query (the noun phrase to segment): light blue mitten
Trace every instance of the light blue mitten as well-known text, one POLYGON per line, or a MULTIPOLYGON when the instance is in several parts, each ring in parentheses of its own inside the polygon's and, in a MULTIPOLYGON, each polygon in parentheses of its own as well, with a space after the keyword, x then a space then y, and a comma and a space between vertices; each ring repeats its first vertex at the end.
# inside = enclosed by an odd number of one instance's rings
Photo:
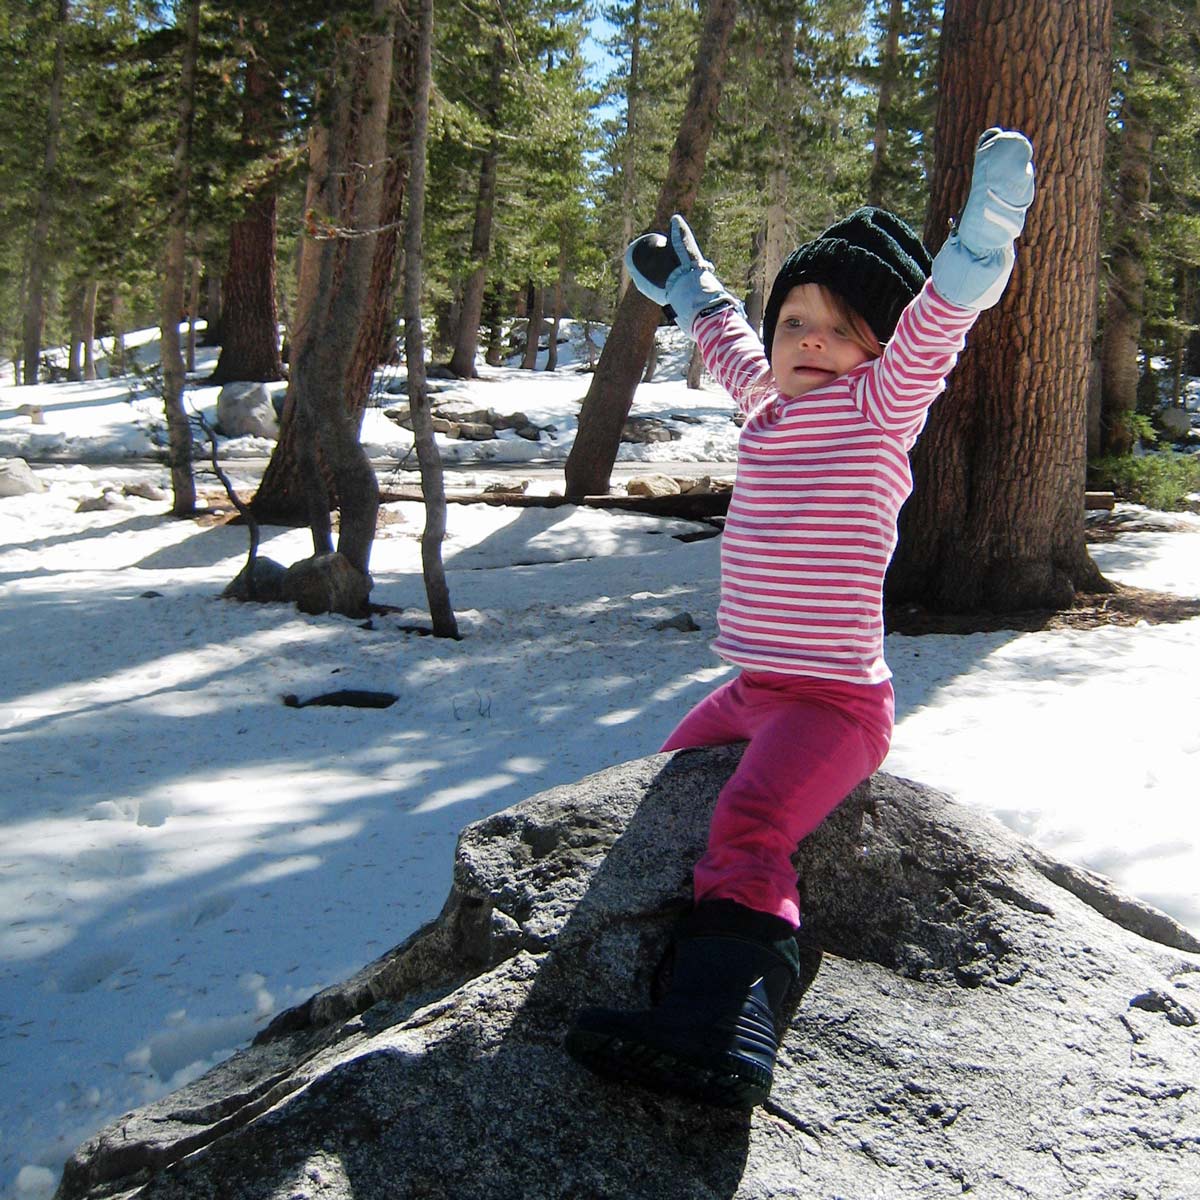
POLYGON ((680 329, 690 335, 695 317, 726 305, 741 306, 715 275, 712 264, 703 258, 690 227, 681 215, 672 216, 669 238, 659 233, 650 233, 636 239, 628 246, 625 259, 632 281, 645 296, 666 308, 680 329))
POLYGON ((932 281, 941 297, 962 307, 983 310, 999 302, 1015 262, 1014 241, 1023 229, 1026 212, 1034 197, 1034 175, 1031 143, 1021 133, 992 127, 981 136, 977 145, 970 193, 958 224, 932 262, 932 281))

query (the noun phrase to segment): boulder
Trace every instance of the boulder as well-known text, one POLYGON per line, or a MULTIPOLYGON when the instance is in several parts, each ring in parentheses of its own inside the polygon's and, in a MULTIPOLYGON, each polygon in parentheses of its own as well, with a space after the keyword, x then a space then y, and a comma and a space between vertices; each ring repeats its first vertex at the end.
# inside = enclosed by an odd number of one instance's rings
POLYGON ((1192 427, 1192 418, 1190 413, 1182 407, 1165 407, 1157 415, 1157 420, 1162 429, 1173 439, 1186 438, 1190 432, 1192 427))
POLYGON ((41 406, 33 404, 20 404, 15 411, 16 415, 27 417, 31 424, 42 425, 46 425, 46 420, 43 408, 41 406))
POLYGON ((630 417, 624 423, 619 441, 626 443, 654 443, 681 440, 681 433, 661 419, 650 417, 630 417))
POLYGON ((277 438, 279 431, 279 422, 270 391, 263 382, 231 382, 222 387, 217 399, 217 420, 223 434, 227 437, 253 436, 268 438, 277 438))
POLYGON ((135 481, 122 487, 122 494, 128 497, 134 497, 159 502, 167 499, 167 492, 161 487, 148 481, 135 481))
POLYGON ((1118 894, 1101 878, 1048 857, 989 819, 926 788, 881 774, 856 791, 797 853, 805 909, 801 979, 788 1017, 772 1100, 750 1113, 712 1109, 595 1079, 564 1055, 561 1039, 581 1004, 643 1004, 659 972, 672 923, 687 904, 691 865, 703 847, 711 804, 741 750, 729 747, 641 759, 547 792, 468 827, 459 839, 450 894, 439 917, 357 975, 278 1017, 251 1046, 178 1092, 125 1116, 84 1145, 67 1164, 58 1200, 116 1196, 171 1200, 619 1198, 646 1200, 921 1197, 1193 1196, 1200 1162, 1200 941, 1159 912, 1118 894))
POLYGON ((478 422, 458 421, 458 437, 464 440, 481 441, 490 440, 495 437, 495 429, 489 424, 478 422))
POLYGON ((120 510, 132 510, 134 507, 126 497, 113 486, 105 487, 99 496, 86 497, 79 502, 75 511, 79 513, 120 510))
POLYGON ((651 474, 630 479, 626 485, 626 493, 631 496, 643 496, 660 497, 681 494, 682 489, 678 481, 668 476, 660 474, 651 474))
POLYGON ((332 553, 314 556, 300 561, 287 568, 279 585, 280 599, 294 602, 302 612, 312 615, 335 613, 351 616, 362 616, 368 613, 368 599, 373 583, 370 576, 360 571, 341 554, 332 553))
MULTIPOLYGON (((459 427, 456 423, 441 416, 431 415, 430 424, 432 432, 454 438, 459 437, 459 427)), ((406 408, 402 409, 393 408, 385 411, 384 415, 406 430, 413 431, 413 418, 410 410, 406 408)))
POLYGON ((256 554, 252 564, 247 564, 227 586, 222 593, 223 598, 259 602, 277 602, 284 599, 284 582, 287 577, 287 568, 271 558, 256 554))
POLYGON ((19 458, 0 459, 0 497, 9 497, 46 491, 46 486, 24 459, 19 458))

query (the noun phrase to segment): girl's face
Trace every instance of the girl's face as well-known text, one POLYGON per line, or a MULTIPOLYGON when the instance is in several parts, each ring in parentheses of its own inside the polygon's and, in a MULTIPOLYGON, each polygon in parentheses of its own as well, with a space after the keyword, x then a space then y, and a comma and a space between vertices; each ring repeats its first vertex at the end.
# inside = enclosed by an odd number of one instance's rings
POLYGON ((861 321, 855 321, 854 313, 839 311, 840 307, 819 284, 801 284, 792 289, 781 306, 771 349, 771 367, 776 385, 784 396, 797 398, 879 355, 881 350, 872 336, 864 338, 861 321), (873 350, 863 343, 868 340, 875 344, 873 350))

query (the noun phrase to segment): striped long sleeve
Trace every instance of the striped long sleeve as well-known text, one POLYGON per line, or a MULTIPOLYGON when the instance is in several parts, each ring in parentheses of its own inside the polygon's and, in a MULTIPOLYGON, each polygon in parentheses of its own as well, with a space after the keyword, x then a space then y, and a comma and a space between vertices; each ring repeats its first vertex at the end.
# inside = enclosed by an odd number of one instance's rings
POLYGON ((941 391, 978 313, 948 304, 927 284, 903 314, 883 355, 800 397, 783 397, 774 386, 760 342, 738 311, 730 307, 697 319, 694 329, 706 366, 747 416, 740 438, 737 476, 722 541, 721 593, 715 649, 730 662, 754 670, 801 674, 872 684, 891 677, 883 655, 882 595, 884 574, 896 545, 898 512, 913 487, 907 454, 924 425, 928 409, 941 391))

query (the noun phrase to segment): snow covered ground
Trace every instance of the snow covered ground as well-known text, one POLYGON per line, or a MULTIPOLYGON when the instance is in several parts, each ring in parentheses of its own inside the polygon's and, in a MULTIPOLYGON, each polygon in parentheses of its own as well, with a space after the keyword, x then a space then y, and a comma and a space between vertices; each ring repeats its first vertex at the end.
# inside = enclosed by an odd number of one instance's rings
MULTIPOLYGON (((420 506, 387 505, 372 560, 376 600, 402 609, 366 623, 222 601, 218 595, 245 559, 245 531, 214 520, 171 521, 167 501, 129 498, 109 511, 77 512, 79 501, 133 482, 167 482, 164 468, 134 460, 161 443, 161 410, 128 380, 0 389, 0 457, 34 455, 46 492, 0 500, 0 822, 0 1195, 35 1200, 51 1195, 65 1155, 109 1119, 186 1081, 250 1038, 272 1014, 357 969, 437 913, 448 889, 454 839, 461 826, 547 787, 655 750, 687 708, 729 673, 711 652, 718 579, 718 540, 677 541, 689 523, 582 509, 509 509, 452 505, 445 560, 464 639, 448 643, 401 630, 426 616, 419 564, 420 506), (285 707, 281 699, 343 688, 392 690, 400 699, 387 710, 285 707), (702 628, 691 634, 655 625, 686 610, 702 628)), ((887 770, 944 788, 1063 857, 1092 866, 1200 932, 1200 620, 1169 626, 888 638, 900 718, 887 770)), ((469 406, 519 411, 557 430, 554 442, 445 443, 466 464, 455 482, 485 484, 503 464, 540 457, 530 490, 550 490, 570 446, 587 381, 569 363, 552 375, 497 369, 455 391, 469 406)), ((626 449, 630 457, 732 466, 736 432, 719 391, 685 389, 675 354, 668 380, 639 388, 636 414, 683 417, 680 441, 626 449)), ((1110 578, 1188 596, 1200 595, 1200 517, 1093 547, 1110 578)), ((373 409, 363 435, 380 461, 405 454, 408 435, 373 409)), ((286 563, 309 553, 306 532, 264 529, 263 552, 286 563)), ((248 490, 248 457, 270 448, 245 441, 224 448, 248 490)), ((196 388, 195 406, 211 411, 216 390, 196 388)))

